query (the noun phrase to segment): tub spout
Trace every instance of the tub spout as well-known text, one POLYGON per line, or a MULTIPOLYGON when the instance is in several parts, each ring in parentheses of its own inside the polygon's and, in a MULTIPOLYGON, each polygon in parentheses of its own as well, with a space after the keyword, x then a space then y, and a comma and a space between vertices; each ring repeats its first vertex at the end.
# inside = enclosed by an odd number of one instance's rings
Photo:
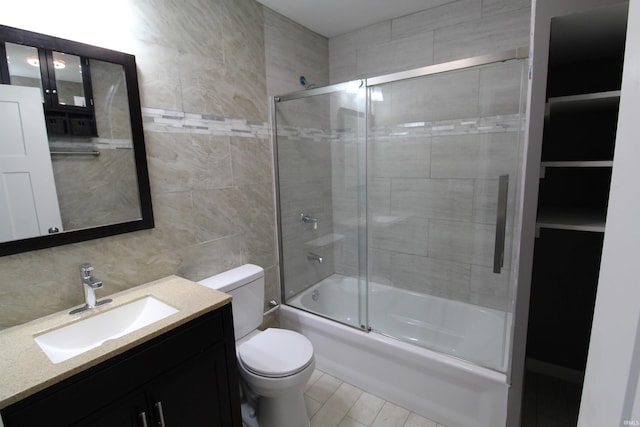
POLYGON ((322 256, 316 254, 311 252, 310 251, 307 255, 307 259, 310 261, 316 261, 321 264, 323 261, 323 260, 322 256))

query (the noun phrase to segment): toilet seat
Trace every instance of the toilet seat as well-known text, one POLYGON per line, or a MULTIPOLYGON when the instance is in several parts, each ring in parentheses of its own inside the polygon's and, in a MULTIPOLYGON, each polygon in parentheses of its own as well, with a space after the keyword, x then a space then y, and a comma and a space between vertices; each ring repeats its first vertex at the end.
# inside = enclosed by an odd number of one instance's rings
POLYGON ((257 375, 274 378, 292 375, 306 368, 313 361, 313 346, 307 338, 296 332, 284 329, 269 328, 246 341, 238 347, 237 353, 241 363, 247 370, 257 375))

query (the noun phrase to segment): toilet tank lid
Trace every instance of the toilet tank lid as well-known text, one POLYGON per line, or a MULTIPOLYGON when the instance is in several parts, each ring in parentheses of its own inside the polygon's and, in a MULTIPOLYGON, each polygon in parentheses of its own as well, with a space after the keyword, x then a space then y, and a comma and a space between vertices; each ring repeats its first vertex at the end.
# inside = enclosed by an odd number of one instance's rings
POLYGON ((264 271, 262 267, 251 264, 246 264, 241 266, 204 279, 198 282, 201 285, 224 292, 228 292, 262 277, 264 276, 264 271))

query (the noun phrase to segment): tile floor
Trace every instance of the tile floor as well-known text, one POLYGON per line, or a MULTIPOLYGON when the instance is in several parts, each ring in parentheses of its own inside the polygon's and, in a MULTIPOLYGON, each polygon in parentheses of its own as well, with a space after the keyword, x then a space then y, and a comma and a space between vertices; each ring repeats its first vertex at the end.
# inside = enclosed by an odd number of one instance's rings
POLYGON ((525 383, 521 427, 575 427, 577 422, 582 386, 559 379, 528 371, 525 378, 525 383))
MULTIPOLYGON (((319 370, 315 370, 305 388, 304 396, 312 427, 446 427, 438 423, 382 399, 319 370)), ((581 391, 581 385, 568 382, 536 373, 527 372, 524 394, 522 427, 576 427, 581 391)))
POLYGON ((341 380, 316 369, 306 386, 304 395, 312 427, 444 427, 444 426, 391 403, 383 400, 341 380))

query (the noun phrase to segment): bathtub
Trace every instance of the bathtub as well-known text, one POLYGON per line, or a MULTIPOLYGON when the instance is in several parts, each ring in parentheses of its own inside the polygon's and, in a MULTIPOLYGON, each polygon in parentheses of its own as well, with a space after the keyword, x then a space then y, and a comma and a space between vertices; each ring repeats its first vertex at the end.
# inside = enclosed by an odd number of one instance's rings
POLYGON ((357 321, 358 284, 356 279, 338 275, 332 275, 293 298, 280 308, 281 326, 302 333, 313 342, 318 369, 340 378, 375 395, 449 427, 501 427, 505 425, 508 387, 504 367, 508 342, 502 342, 509 319, 505 325, 505 313, 445 299, 411 292, 376 283, 369 283, 369 317, 373 332, 366 332, 340 323, 352 324, 357 321), (411 341, 406 342, 388 335, 411 341), (470 363, 462 359, 475 361, 470 363))

